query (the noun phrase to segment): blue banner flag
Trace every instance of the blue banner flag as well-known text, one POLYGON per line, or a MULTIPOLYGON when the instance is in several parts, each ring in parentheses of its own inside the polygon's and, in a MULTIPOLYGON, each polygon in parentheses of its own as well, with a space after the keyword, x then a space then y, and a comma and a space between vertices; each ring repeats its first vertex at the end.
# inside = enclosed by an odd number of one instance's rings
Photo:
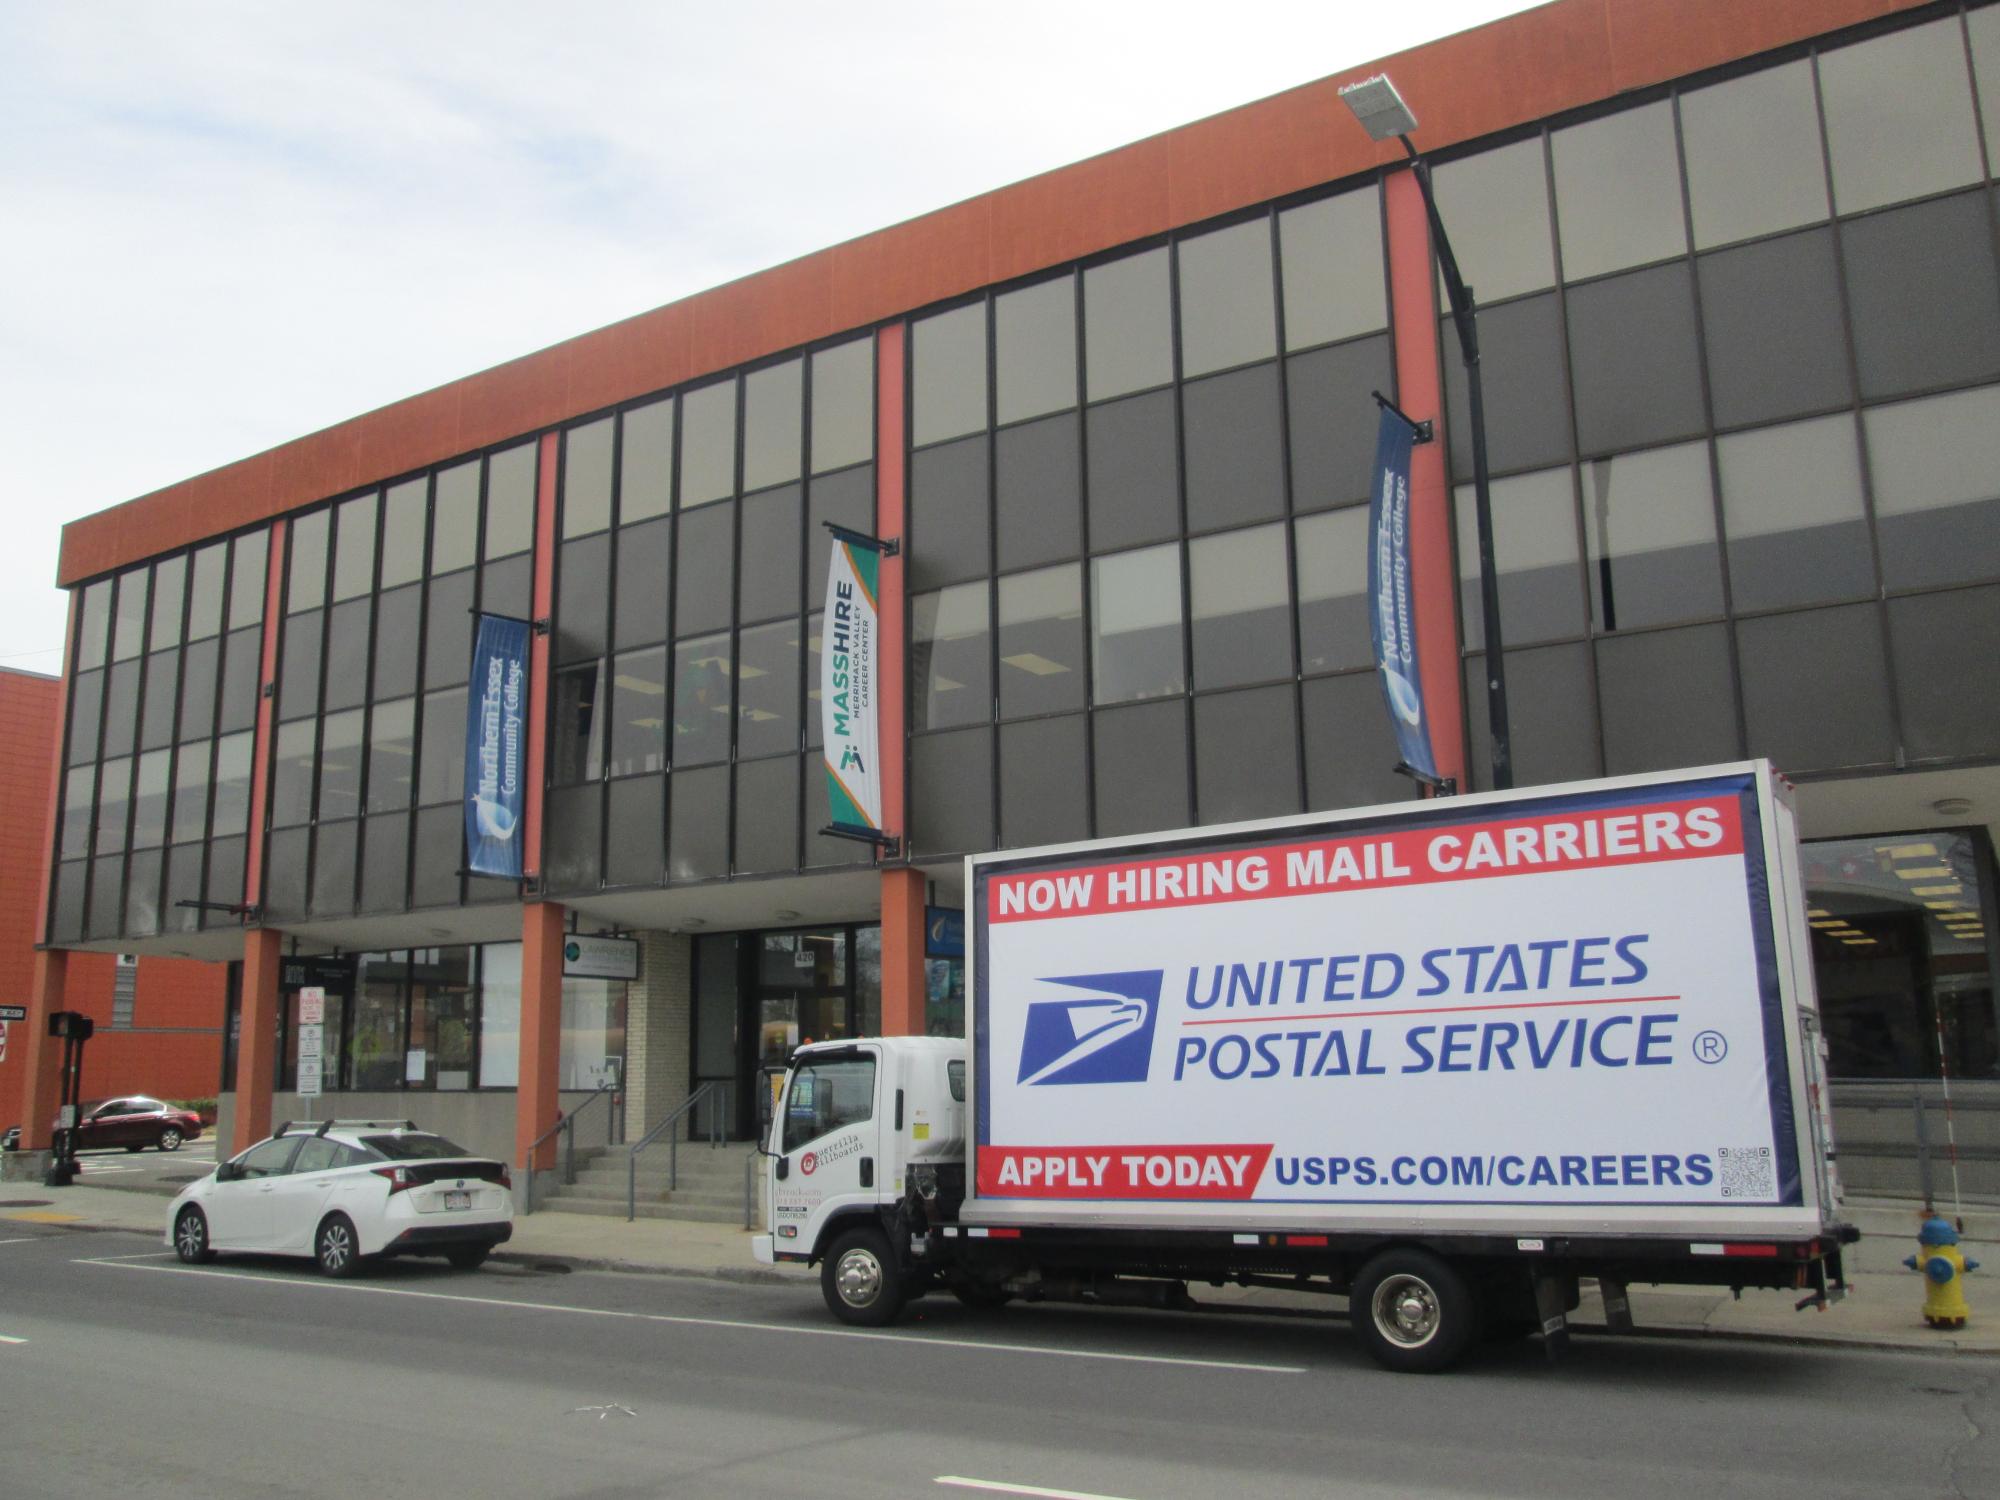
POLYGON ((1372 642, 1386 702, 1404 765, 1430 779, 1437 775, 1425 711, 1415 635, 1409 536, 1409 482, 1413 432, 1404 417, 1385 406, 1381 411, 1369 520, 1369 593, 1372 642))
POLYGON ((523 874, 522 834, 526 759, 525 712, 528 694, 530 634, 527 621, 483 614, 479 618, 468 697, 464 779, 468 868, 471 873, 519 880, 523 874))

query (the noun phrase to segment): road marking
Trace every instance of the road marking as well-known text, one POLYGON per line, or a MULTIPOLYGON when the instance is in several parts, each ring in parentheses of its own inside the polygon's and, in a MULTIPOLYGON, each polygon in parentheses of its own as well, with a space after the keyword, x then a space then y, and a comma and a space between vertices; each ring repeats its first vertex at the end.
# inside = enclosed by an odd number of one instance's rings
POLYGON ((1008 1354, 1028 1354, 1099 1361, 1289 1375, 1307 1374, 1308 1367, 1127 1353, 845 1329, 792 1327, 739 1320, 602 1309, 326 1281, 282 1280, 230 1271, 133 1263, 136 1257, 117 1259, 104 1257, 75 1260, 75 1264, 136 1271, 255 1281, 292 1288, 401 1297, 673 1325, 809 1337, 855 1339, 1008 1354))
POLYGON ((39 1237, 13 1237, 15 1238, 0 1239, 0 1245, 32 1242, 39 1237))
POLYGON ((26 1345, 29 1341, 25 1338, 0 1335, 0 1344, 15 1345, 26 1345))
POLYGON ((53 1224, 75 1223, 80 1221, 82 1216, 48 1211, 14 1211, 0 1215, 4 1218, 17 1221, 53 1224))
POLYGON ((1038 1497, 1042 1500, 1120 1500, 1118 1497, 1089 1492, 1021 1485, 956 1476, 938 1476, 933 1482, 940 1485, 1022 1496, 1038 1497))

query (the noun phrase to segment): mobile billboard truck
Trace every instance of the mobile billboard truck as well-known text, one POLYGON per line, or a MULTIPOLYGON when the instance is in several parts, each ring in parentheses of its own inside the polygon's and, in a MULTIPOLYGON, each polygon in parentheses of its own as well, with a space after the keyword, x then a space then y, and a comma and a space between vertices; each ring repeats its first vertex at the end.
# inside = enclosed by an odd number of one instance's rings
POLYGON ((974 857, 967 861, 969 1039, 887 1038, 803 1047, 792 1060, 767 1141, 771 1232, 756 1241, 759 1259, 819 1262, 827 1306, 850 1324, 886 1324, 913 1295, 944 1289, 975 1305, 1029 1296, 1187 1306, 1189 1282, 1344 1293, 1359 1340, 1384 1366, 1443 1370, 1479 1338, 1542 1334, 1559 1350, 1584 1277, 1597 1280, 1611 1327, 1630 1327, 1626 1288, 1637 1283, 1783 1289, 1822 1309, 1843 1294, 1841 1223, 1791 790, 1766 761, 974 857))

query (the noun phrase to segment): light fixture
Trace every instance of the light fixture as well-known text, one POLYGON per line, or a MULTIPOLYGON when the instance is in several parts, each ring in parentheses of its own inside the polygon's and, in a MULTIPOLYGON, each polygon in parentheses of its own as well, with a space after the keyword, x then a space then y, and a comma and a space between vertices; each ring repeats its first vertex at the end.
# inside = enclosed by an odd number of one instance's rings
POLYGON ((773 913, 778 920, 787 921, 798 919, 800 913, 795 910, 780 908, 773 913))
POLYGON ((1367 133, 1377 142, 1391 141, 1411 134, 1419 127, 1416 118, 1387 75, 1376 75, 1338 88, 1338 97, 1348 106, 1367 133))
POLYGON ((1934 801, 1931 805, 1933 811, 1942 817, 1955 818, 1963 817, 1972 811, 1973 804, 1969 799, 1961 797, 1946 797, 1934 801))
POLYGON ((1338 95, 1370 137, 1377 142, 1396 141, 1403 148, 1425 207, 1433 254, 1446 291, 1465 376, 1472 467, 1482 633, 1481 652, 1488 720, 1489 783, 1492 790, 1512 789, 1514 778, 1506 680, 1506 651, 1502 633, 1492 515, 1482 371, 1477 335, 1476 304, 1472 289, 1465 284, 1435 199, 1429 165, 1409 138, 1419 122, 1387 76, 1378 74, 1338 88, 1338 95))
POLYGON ((705 919, 698 917, 689 917, 682 919, 681 925, 686 928, 692 929, 701 927, 706 925, 705 919))

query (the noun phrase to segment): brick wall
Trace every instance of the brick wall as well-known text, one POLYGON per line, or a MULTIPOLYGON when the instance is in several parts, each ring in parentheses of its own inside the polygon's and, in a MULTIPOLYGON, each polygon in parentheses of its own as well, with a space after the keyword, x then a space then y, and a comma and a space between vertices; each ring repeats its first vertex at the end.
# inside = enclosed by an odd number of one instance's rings
MULTIPOLYGON (((99 1028, 85 1051, 83 1086, 86 1098, 124 1092, 179 1099, 214 1097, 219 1083, 226 977, 224 965, 149 958, 139 964, 132 1028, 111 1031, 115 956, 77 953, 69 963, 66 1005, 91 1016, 99 1028)), ((0 669, 0 1003, 25 1004, 31 999, 32 961, 43 870, 50 853, 49 789, 60 733, 61 683, 54 678, 0 669)), ((21 1023, 13 1023, 0 1067, 0 1129, 19 1123, 25 1053, 21 1023)))

